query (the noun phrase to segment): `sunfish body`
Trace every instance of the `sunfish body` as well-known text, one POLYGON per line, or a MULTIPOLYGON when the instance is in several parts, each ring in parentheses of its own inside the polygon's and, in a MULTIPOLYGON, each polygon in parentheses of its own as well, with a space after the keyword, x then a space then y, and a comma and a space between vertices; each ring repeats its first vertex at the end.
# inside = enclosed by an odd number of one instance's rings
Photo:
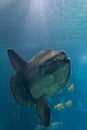
POLYGON ((33 105, 36 106, 37 111, 45 127, 49 126, 51 117, 50 107, 49 106, 46 99, 49 96, 51 96, 61 91, 63 88, 67 83, 70 77, 70 59, 67 55, 65 51, 61 50, 59 51, 49 50, 45 50, 40 52, 27 62, 22 58, 14 51, 12 49, 8 49, 8 55, 10 59, 12 65, 16 73, 12 76, 10 83, 10 87, 13 94, 16 100, 21 104, 25 106, 29 106, 33 105))

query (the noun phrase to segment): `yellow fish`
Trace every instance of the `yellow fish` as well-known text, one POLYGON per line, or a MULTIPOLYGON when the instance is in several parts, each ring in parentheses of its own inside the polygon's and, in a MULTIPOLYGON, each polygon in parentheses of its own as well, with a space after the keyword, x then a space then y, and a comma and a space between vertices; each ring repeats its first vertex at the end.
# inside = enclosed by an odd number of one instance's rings
POLYGON ((56 105, 55 104, 54 109, 60 110, 64 109, 64 104, 62 103, 60 103, 56 105))
POLYGON ((73 91, 75 87, 74 84, 71 84, 69 88, 68 86, 68 92, 72 92, 73 91))
POLYGON ((65 104, 67 107, 71 107, 73 105, 72 100, 68 100, 65 104))

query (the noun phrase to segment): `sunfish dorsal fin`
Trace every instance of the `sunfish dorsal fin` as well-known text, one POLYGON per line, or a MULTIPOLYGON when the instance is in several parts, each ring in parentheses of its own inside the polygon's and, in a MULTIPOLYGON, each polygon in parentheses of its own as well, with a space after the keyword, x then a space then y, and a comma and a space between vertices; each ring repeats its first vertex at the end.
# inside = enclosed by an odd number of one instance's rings
POLYGON ((19 56, 14 50, 10 49, 8 49, 7 52, 10 60, 13 67, 16 72, 21 72, 25 67, 28 63, 19 56))

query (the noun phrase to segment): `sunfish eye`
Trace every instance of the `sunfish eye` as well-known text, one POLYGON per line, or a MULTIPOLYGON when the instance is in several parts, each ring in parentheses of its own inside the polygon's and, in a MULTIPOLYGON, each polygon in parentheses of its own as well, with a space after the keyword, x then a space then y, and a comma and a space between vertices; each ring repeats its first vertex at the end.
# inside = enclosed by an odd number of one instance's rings
POLYGON ((53 61, 57 62, 58 60, 58 58, 56 56, 53 61))

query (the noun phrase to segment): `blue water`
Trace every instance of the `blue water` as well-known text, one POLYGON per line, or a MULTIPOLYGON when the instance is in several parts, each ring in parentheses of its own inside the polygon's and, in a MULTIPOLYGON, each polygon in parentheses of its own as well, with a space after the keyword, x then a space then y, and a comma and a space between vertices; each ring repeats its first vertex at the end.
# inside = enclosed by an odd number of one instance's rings
POLYGON ((49 99, 49 103, 51 108, 52 118, 51 122, 61 121, 62 119, 63 125, 58 128, 60 130, 87 130, 87 72, 87 0, 0 0, 0 130, 34 130, 35 126, 41 123, 39 118, 34 108, 30 107, 31 108, 26 108, 18 104, 15 100, 10 90, 10 84, 9 86, 10 77, 15 73, 11 65, 7 55, 7 48, 11 48, 15 50, 26 60, 28 60, 38 52, 45 49, 61 50, 59 49, 65 50, 71 59, 71 63, 72 69, 70 80, 75 86, 75 90, 71 93, 67 93, 67 88, 65 87, 63 92, 59 94, 55 95, 49 99), (54 105, 59 103, 62 100, 66 101, 70 98, 73 102, 73 106, 70 108, 66 108, 60 111, 54 110, 54 105))

